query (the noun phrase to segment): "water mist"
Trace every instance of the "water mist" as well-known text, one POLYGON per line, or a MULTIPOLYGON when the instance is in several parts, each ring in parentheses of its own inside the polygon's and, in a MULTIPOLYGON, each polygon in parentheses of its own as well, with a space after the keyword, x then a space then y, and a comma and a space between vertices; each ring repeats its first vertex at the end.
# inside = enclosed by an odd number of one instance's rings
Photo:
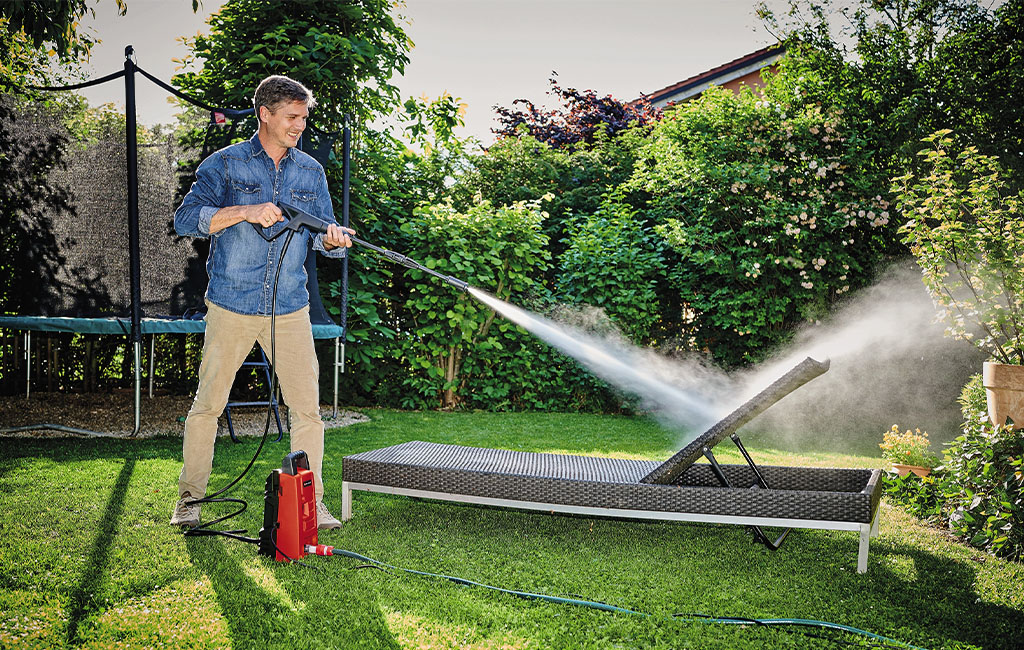
POLYGON ((599 335, 525 311, 475 288, 468 289, 475 298, 572 358, 614 387, 641 398, 641 405, 665 426, 680 433, 680 447, 807 357, 831 361, 831 370, 780 401, 749 426, 756 431, 770 432, 772 441, 795 446, 846 450, 875 455, 882 432, 892 425, 929 430, 934 441, 949 440, 956 434, 959 414, 955 398, 966 379, 980 367, 981 355, 966 343, 945 338, 916 267, 910 265, 891 268, 876 285, 860 292, 826 321, 801 331, 787 349, 751 370, 728 375, 694 360, 669 359, 649 349, 635 347, 617 335, 599 335))

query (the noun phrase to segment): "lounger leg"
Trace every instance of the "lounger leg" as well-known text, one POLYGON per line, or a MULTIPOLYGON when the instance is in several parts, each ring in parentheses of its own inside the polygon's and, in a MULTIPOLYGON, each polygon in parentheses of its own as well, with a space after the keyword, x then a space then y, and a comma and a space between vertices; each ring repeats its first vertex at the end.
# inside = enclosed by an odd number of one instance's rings
POLYGON ((868 555, 869 545, 873 524, 862 524, 860 527, 860 536, 857 572, 863 574, 867 572, 868 562, 868 555))
POLYGON ((351 510, 352 504, 352 492, 348 482, 343 481, 342 486, 342 513, 341 520, 346 521, 350 520, 352 516, 351 510))
POLYGON ((875 537, 879 534, 879 530, 880 516, 881 508, 877 508, 872 523, 870 535, 871 537, 875 537))

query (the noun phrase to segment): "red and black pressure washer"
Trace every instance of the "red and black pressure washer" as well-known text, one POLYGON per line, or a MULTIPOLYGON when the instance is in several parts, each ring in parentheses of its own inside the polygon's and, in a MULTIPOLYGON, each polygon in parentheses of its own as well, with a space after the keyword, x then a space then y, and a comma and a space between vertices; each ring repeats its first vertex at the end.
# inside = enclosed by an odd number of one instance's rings
POLYGON ((317 522, 313 472, 309 469, 309 462, 305 451, 296 451, 285 456, 281 469, 276 469, 267 477, 264 500, 264 523, 259 532, 258 552, 262 555, 274 558, 278 561, 292 561, 302 558, 306 553, 306 546, 317 547, 317 522))

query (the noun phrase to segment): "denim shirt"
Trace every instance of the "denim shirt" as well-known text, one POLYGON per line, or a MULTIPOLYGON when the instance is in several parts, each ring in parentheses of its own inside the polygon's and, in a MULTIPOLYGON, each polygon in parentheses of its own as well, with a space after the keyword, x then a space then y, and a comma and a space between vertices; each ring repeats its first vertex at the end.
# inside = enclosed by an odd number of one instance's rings
MULTIPOLYGON (((281 265, 276 298, 276 314, 297 312, 309 303, 304 263, 311 235, 304 227, 293 236, 282 263, 281 254, 288 232, 268 243, 255 229, 252 223, 243 221, 210 235, 210 226, 213 215, 222 207, 283 202, 288 203, 324 220, 334 222, 333 207, 323 167, 311 157, 295 148, 290 147, 277 168, 255 134, 248 141, 231 145, 209 156, 197 169, 195 181, 174 216, 175 230, 179 235, 212 239, 206 267, 210 279, 205 299, 235 313, 250 315, 271 315, 275 273, 281 265)), ((313 248, 332 258, 343 258, 348 250, 344 246, 325 251, 322 233, 313 237, 313 248)), ((262 230, 268 236, 272 236, 284 228, 283 222, 262 230)))

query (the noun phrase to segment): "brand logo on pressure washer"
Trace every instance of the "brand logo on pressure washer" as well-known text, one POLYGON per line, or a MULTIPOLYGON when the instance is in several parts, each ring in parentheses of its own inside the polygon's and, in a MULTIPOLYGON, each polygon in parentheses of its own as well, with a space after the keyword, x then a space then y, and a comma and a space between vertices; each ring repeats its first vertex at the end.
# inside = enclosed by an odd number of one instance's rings
POLYGON ((308 487, 312 485, 313 481, 310 479, 307 480, 302 483, 303 488, 304 487, 308 487))

